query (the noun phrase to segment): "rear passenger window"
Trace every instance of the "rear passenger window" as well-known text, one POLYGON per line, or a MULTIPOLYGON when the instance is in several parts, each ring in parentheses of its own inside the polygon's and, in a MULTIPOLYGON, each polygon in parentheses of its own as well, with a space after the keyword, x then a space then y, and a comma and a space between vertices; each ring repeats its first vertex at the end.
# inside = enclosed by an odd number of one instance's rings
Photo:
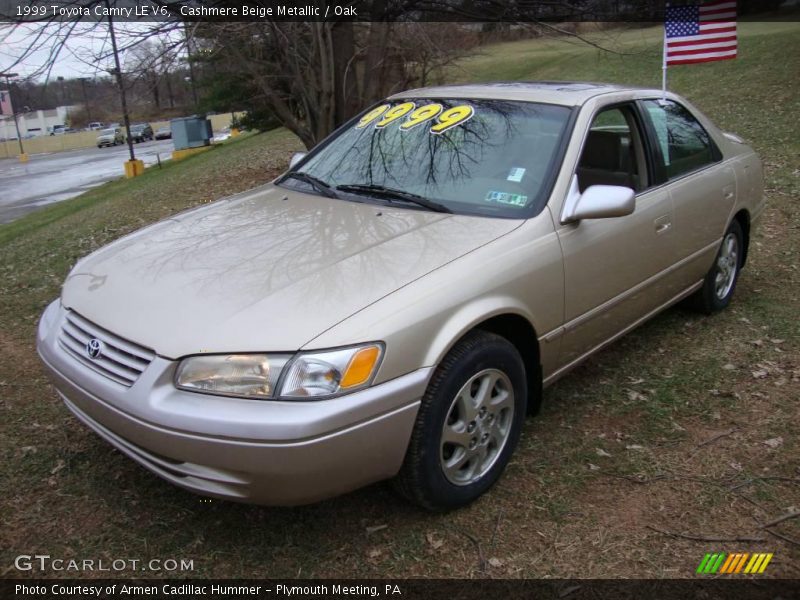
POLYGON ((715 162, 716 156, 712 140, 707 132, 686 108, 674 102, 649 100, 644 102, 654 128, 668 178, 672 179, 715 162))

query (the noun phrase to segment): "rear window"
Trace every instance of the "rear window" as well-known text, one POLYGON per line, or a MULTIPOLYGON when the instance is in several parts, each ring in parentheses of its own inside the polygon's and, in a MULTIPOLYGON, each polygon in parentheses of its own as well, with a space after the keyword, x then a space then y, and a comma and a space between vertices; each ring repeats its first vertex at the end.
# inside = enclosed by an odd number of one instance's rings
POLYGON ((709 134, 687 109, 676 102, 649 100, 644 103, 654 128, 667 176, 671 180, 717 161, 718 152, 709 134))

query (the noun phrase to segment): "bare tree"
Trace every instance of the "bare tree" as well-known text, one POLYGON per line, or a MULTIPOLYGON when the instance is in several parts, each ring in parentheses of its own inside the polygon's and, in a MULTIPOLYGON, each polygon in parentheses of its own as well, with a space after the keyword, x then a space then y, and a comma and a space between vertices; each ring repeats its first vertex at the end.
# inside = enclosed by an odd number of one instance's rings
POLYGON ((227 65, 235 65, 241 74, 252 79, 261 101, 268 105, 280 121, 311 148, 335 128, 365 106, 393 92, 415 85, 426 85, 442 75, 442 69, 476 43, 475 38, 457 30, 460 25, 427 23, 273 22, 211 24, 201 32, 213 53, 223 55, 227 65))
MULTIPOLYGON (((397 90, 415 85, 429 85, 444 77, 447 67, 477 43, 474 26, 468 27, 458 21, 474 22, 489 18, 496 21, 582 18, 603 13, 619 17, 624 8, 636 4, 614 0, 552 0, 541 2, 494 0, 375 0, 340 3, 344 6, 358 6, 359 18, 367 20, 295 21, 270 17, 249 22, 192 21, 191 26, 180 21, 180 8, 192 4, 190 0, 149 0, 172 13, 174 18, 133 29, 126 35, 119 51, 133 55, 129 61, 147 82, 154 102, 160 104, 159 75, 165 62, 188 54, 194 92, 194 56, 200 48, 205 56, 227 66, 227 72, 252 82, 250 102, 269 109, 282 124, 299 136, 307 147, 313 146, 361 108, 397 90), (446 22, 424 22, 436 19, 446 22)), ((43 48, 49 53, 37 73, 47 75, 65 46, 63 41, 79 32, 81 36, 105 34, 104 22, 89 25, 49 20, 25 25, 41 27, 30 35, 27 47, 21 52, 20 61, 43 48)), ((113 6, 125 0, 52 0, 64 6, 113 6)), ((103 50, 86 59, 88 63, 101 64, 108 61, 111 52, 102 44, 103 50)), ((554 24, 546 24, 546 32, 566 33, 554 24)), ((204 6, 223 5, 222 0, 205 0, 204 6)), ((327 3, 320 0, 309 0, 324 9, 327 3)), ((648 10, 658 0, 647 0, 648 10)), ((582 41, 578 33, 565 32, 582 41)))

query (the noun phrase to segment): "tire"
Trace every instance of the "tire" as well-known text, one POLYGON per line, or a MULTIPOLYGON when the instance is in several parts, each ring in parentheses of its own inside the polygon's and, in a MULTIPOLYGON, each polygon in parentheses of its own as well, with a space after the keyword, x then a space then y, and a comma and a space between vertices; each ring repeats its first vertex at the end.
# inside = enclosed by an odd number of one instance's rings
POLYGON ((744 254, 744 236, 740 224, 734 220, 727 229, 713 264, 705 277, 702 287, 689 298, 689 302, 692 308, 705 314, 709 315, 722 310, 729 305, 735 291, 742 265, 742 261, 744 254))
POLYGON ((409 500, 429 510, 438 511, 454 509, 471 503, 493 486, 504 470, 517 444, 526 412, 527 390, 524 362, 516 348, 502 336, 477 330, 470 333, 454 346, 435 370, 421 403, 404 462, 394 482, 396 489, 409 500))

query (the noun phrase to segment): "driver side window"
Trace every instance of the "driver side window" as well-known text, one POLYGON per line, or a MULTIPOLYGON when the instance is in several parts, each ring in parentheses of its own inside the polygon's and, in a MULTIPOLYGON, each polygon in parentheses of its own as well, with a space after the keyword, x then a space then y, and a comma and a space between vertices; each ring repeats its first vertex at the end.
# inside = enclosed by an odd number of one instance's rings
POLYGON ((638 192, 646 187, 646 173, 644 166, 641 136, 630 108, 623 105, 601 111, 593 121, 585 142, 577 170, 579 187, 581 192, 593 185, 611 185, 628 187, 638 192))

